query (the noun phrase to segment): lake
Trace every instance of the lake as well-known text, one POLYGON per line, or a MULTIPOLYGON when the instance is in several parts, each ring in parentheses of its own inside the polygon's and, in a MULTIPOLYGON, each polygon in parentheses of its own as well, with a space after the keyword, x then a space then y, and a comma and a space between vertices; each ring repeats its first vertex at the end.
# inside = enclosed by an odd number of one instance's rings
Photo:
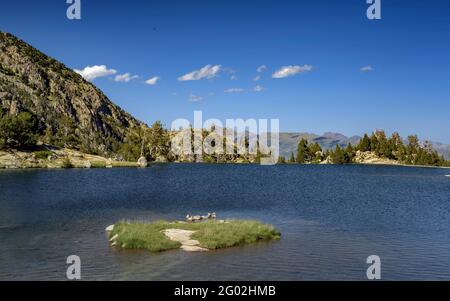
POLYGON ((77 254, 82 260, 82 280, 366 280, 367 256, 378 255, 381 259, 381 275, 383 280, 450 280, 450 179, 444 176, 450 172, 444 169, 386 166, 280 165, 274 166, 240 165, 169 164, 140 169, 0 170, 0 280, 66 280, 67 256, 77 254), (159 219, 180 220, 188 214, 204 214, 216 211, 219 218, 233 218, 256 219, 275 225, 282 233, 282 240, 202 253, 191 253, 175 250, 155 254, 142 250, 122 250, 109 247, 104 228, 121 219, 151 221, 159 219))

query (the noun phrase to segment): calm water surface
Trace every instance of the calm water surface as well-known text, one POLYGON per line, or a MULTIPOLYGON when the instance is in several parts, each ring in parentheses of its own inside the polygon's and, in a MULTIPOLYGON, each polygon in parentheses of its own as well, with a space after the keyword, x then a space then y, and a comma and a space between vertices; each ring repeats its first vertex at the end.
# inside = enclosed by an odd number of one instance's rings
POLYGON ((255 165, 205 165, 172 164, 143 169, 39 170, 13 171, 0 170, 0 280, 65 280, 67 256, 74 254, 80 256, 82 261, 82 279, 87 280, 364 280, 367 266, 366 258, 374 253, 382 259, 382 278, 386 280, 409 280, 450 279, 450 179, 444 176, 450 172, 444 169, 374 166, 312 166, 288 165, 267 167, 255 165), (216 211, 219 218, 251 218, 274 224, 282 233, 282 240, 204 253, 189 253, 177 250, 154 254, 144 251, 119 250, 109 247, 104 228, 120 219, 152 221, 158 219, 181 219, 188 213, 203 214, 216 211))

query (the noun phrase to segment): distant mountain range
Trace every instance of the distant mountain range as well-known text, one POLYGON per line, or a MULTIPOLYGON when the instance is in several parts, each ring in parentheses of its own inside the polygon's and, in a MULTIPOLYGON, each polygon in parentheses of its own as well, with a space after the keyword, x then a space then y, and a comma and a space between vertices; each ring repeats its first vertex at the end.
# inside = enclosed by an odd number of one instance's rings
MULTIPOLYGON (((350 143, 354 145, 358 144, 361 138, 360 136, 354 136, 348 137, 342 134, 338 133, 327 132, 322 135, 320 135, 309 133, 280 133, 280 155, 286 158, 290 157, 293 152, 295 156, 297 151, 297 146, 299 142, 302 138, 307 139, 311 143, 317 142, 321 146, 323 150, 326 150, 334 148, 338 145, 341 147, 346 147, 350 143)), ((438 152, 439 154, 443 155, 446 159, 450 159, 450 145, 445 144, 438 142, 432 142, 433 146, 438 152)))

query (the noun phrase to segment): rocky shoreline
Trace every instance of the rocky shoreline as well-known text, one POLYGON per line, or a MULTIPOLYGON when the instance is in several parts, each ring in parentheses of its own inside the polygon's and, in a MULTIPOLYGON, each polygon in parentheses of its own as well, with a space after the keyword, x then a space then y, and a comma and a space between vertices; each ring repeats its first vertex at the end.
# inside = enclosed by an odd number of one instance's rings
POLYGON ((103 157, 102 156, 86 154, 79 151, 67 149, 49 148, 32 152, 28 152, 15 150, 10 150, 0 151, 0 169, 50 169, 73 168, 103 168, 126 167, 139 167, 138 163, 134 162, 125 162, 103 157))
MULTIPOLYGON (((61 148, 56 148, 48 147, 42 150, 34 151, 0 150, 0 169, 50 169, 73 168, 96 168, 137 167, 144 167, 148 165, 146 161, 144 165, 142 162, 129 162, 121 161, 96 155, 87 154, 76 150, 61 148)), ((438 166, 410 165, 403 164, 398 161, 379 157, 372 152, 363 152, 357 151, 353 164, 372 165, 384 165, 414 167, 441 168, 450 168, 450 167, 438 166)), ((256 164, 254 161, 232 160, 223 163, 228 164, 256 164)), ((330 160, 324 160, 318 164, 324 165, 333 164, 330 160)), ((186 163, 209 163, 200 161, 186 161, 186 163)), ((176 161, 175 163, 184 163, 176 161)), ((162 160, 159 162, 167 162, 162 160)))

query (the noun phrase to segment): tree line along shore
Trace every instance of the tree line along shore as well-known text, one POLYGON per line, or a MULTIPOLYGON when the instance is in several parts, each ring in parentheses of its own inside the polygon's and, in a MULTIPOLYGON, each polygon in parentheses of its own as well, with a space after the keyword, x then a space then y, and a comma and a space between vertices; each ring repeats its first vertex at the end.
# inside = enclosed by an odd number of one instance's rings
MULTIPOLYGON (((69 118, 60 118, 57 129, 43 128, 38 119, 32 114, 28 112, 22 112, 16 115, 7 114, 0 107, 0 167, 34 168, 105 167, 138 167, 137 161, 143 157, 150 162, 193 162, 216 163, 259 163, 262 155, 259 151, 255 154, 215 154, 203 154, 200 161, 198 156, 188 155, 174 155, 171 146, 173 133, 166 129, 159 120, 150 127, 143 125, 129 129, 123 142, 115 142, 111 150, 106 153, 102 153, 89 150, 78 137, 76 124, 69 118)), ((359 163, 417 165, 423 166, 450 167, 450 162, 434 150, 432 144, 428 142, 421 143, 416 135, 408 136, 406 142, 397 132, 388 138, 383 130, 378 130, 369 135, 365 134, 357 145, 348 144, 345 148, 338 145, 333 149, 323 150, 319 143, 311 143, 304 139, 299 140, 296 154, 292 153, 289 159, 280 156, 278 163, 303 164, 346 164, 359 163)), ((202 136, 206 137, 211 133, 202 129, 202 136)), ((193 129, 191 128, 192 139, 194 139, 193 129)))
POLYGON ((383 130, 378 130, 369 135, 366 133, 356 146, 349 143, 344 149, 338 145, 333 149, 323 151, 318 143, 311 144, 305 139, 301 139, 298 145, 297 154, 292 153, 289 159, 280 156, 279 163, 298 163, 303 164, 308 163, 325 164, 329 163, 334 164, 348 164, 357 163, 403 165, 421 166, 444 167, 450 167, 450 161, 446 159, 436 151, 431 143, 427 141, 421 144, 416 134, 407 137, 406 143, 398 133, 394 133, 388 138, 383 130))

